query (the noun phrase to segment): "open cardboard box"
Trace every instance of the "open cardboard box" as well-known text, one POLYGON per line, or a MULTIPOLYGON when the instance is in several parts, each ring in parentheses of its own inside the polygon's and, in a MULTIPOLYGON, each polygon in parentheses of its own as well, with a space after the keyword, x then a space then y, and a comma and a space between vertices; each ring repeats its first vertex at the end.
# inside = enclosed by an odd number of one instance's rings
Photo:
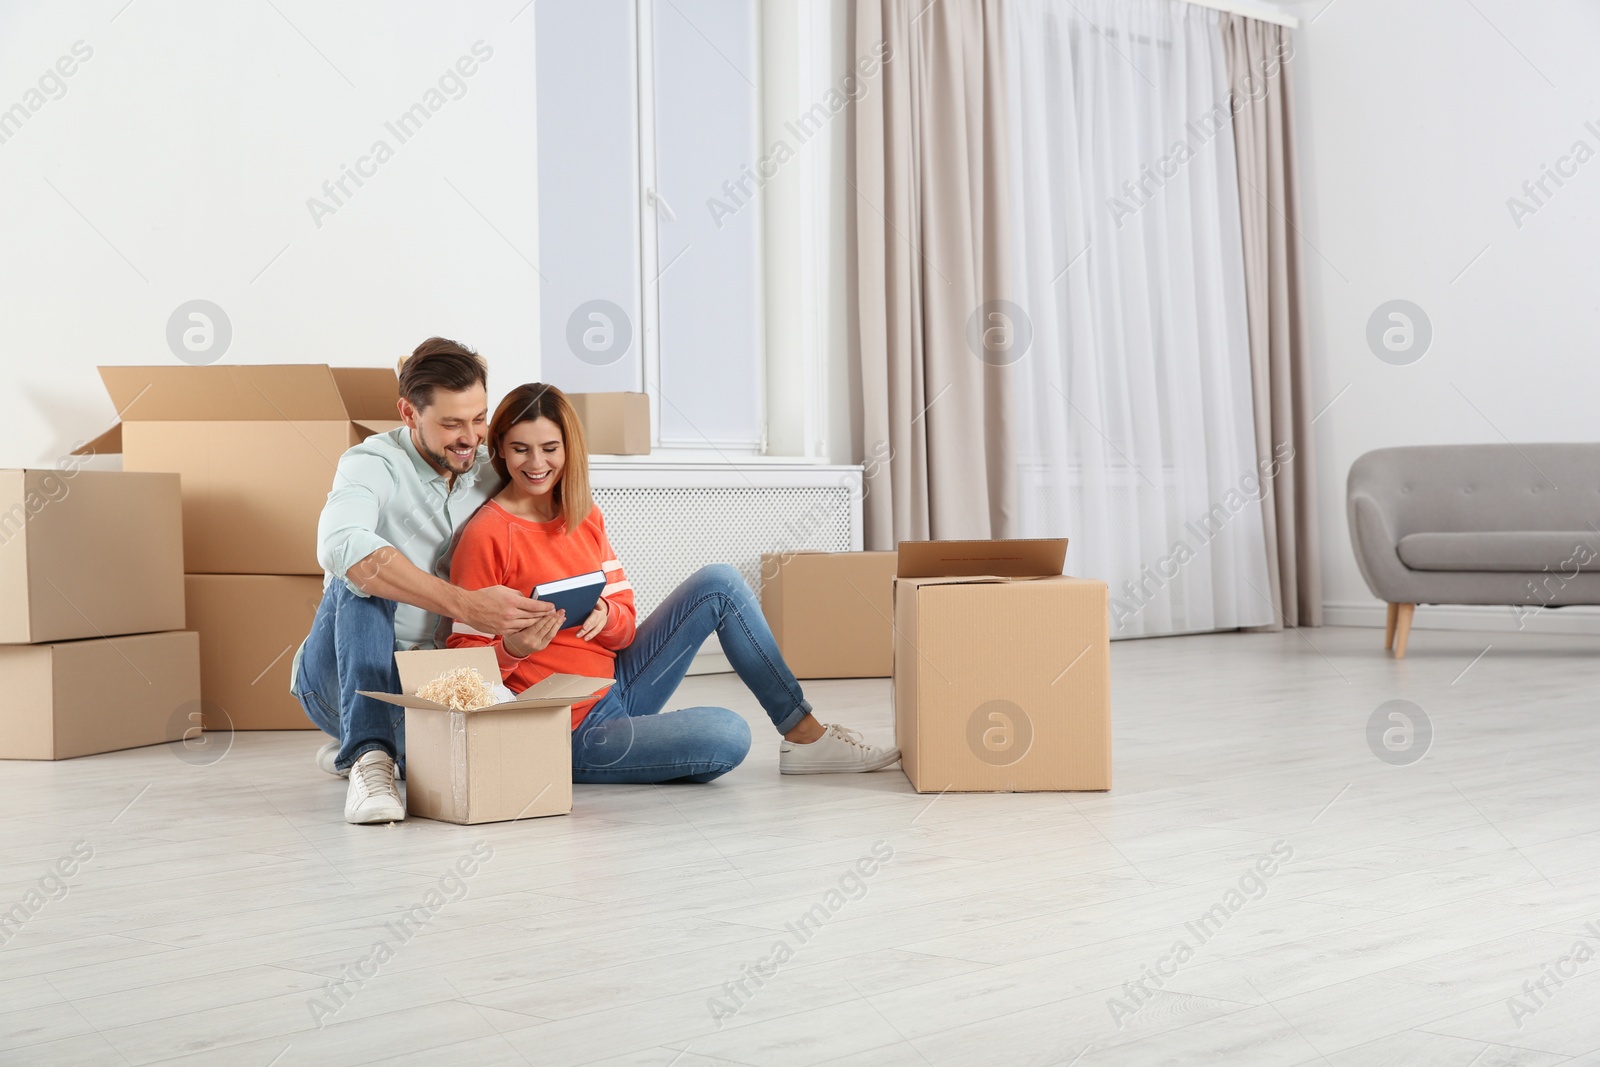
POLYGON ((1062 575, 1067 539, 900 542, 894 591, 895 653, 893 688, 897 741, 906 775, 918 792, 1104 790, 1111 786, 1108 588, 1104 582, 1062 575))
POLYGON ((551 675, 513 700, 472 711, 457 711, 412 694, 441 674, 457 667, 472 667, 493 687, 501 678, 494 650, 483 647, 404 651, 395 653, 403 694, 362 691, 363 695, 405 708, 406 790, 408 814, 463 825, 569 813, 572 809, 570 706, 612 685, 614 680, 566 674, 551 675))
POLYGON ((316 528, 342 452, 370 435, 397 427, 397 375, 389 368, 335 368, 321 364, 239 366, 104 366, 98 370, 122 421, 74 454, 122 453, 124 471, 169 471, 182 477, 184 573, 318 575, 316 528))

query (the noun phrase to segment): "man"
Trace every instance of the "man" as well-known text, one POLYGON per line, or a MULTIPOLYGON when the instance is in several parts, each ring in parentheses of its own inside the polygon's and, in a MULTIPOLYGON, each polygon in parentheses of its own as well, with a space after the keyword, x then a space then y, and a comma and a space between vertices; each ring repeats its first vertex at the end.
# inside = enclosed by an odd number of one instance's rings
POLYGON ((349 778, 344 818, 355 825, 401 821, 406 813, 395 783, 397 761, 404 761, 403 709, 358 694, 359 690, 400 693, 395 651, 443 646, 452 619, 497 636, 523 630, 554 609, 502 585, 468 592, 447 581, 455 538, 466 521, 497 487, 484 448, 488 419, 485 363, 476 353, 452 340, 436 337, 423 342, 400 367, 398 411, 404 426, 368 439, 344 452, 318 526, 318 559, 326 574, 323 598, 293 665, 291 689, 313 722, 335 739, 322 747, 316 759, 324 771, 349 778))

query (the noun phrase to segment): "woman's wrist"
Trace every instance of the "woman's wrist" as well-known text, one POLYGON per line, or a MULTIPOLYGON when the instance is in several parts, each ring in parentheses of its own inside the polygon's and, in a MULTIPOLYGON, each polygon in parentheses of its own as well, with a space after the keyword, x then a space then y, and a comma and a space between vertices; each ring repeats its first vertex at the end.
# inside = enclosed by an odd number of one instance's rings
POLYGON ((513 645, 513 637, 510 635, 506 635, 501 638, 502 648, 509 657, 516 659, 523 659, 532 653, 532 649, 522 649, 513 645))

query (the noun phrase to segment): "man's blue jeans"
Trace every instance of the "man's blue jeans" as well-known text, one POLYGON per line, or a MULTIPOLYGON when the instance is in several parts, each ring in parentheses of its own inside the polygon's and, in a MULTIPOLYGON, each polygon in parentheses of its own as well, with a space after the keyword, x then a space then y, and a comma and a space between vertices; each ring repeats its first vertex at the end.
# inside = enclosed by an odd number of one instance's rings
POLYGON ((359 597, 338 579, 327 585, 302 652, 294 692, 314 724, 341 743, 335 766, 346 771, 365 752, 380 749, 404 763, 404 708, 358 695, 358 690, 397 693, 401 690, 395 658, 394 602, 375 597, 359 597))
POLYGON ((728 708, 702 706, 661 713, 706 637, 715 632, 731 665, 764 709, 781 735, 794 728, 811 710, 799 684, 781 657, 755 596, 736 569, 719 563, 694 572, 639 625, 633 643, 619 651, 615 665, 616 683, 590 710, 573 735, 573 781, 579 783, 650 783, 674 780, 709 782, 741 763, 749 749, 752 735, 744 719, 728 708))

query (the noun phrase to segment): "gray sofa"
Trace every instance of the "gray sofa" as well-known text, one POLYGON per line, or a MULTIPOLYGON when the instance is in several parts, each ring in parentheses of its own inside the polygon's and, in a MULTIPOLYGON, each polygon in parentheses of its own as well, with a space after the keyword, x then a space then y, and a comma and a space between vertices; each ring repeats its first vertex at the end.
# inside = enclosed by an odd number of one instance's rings
POLYGON ((1416 604, 1509 605, 1528 616, 1546 607, 1600 604, 1600 444, 1503 444, 1397 447, 1363 454, 1351 467, 1347 486, 1348 520, 1356 560, 1371 591, 1389 605, 1386 645, 1403 658, 1416 604))

